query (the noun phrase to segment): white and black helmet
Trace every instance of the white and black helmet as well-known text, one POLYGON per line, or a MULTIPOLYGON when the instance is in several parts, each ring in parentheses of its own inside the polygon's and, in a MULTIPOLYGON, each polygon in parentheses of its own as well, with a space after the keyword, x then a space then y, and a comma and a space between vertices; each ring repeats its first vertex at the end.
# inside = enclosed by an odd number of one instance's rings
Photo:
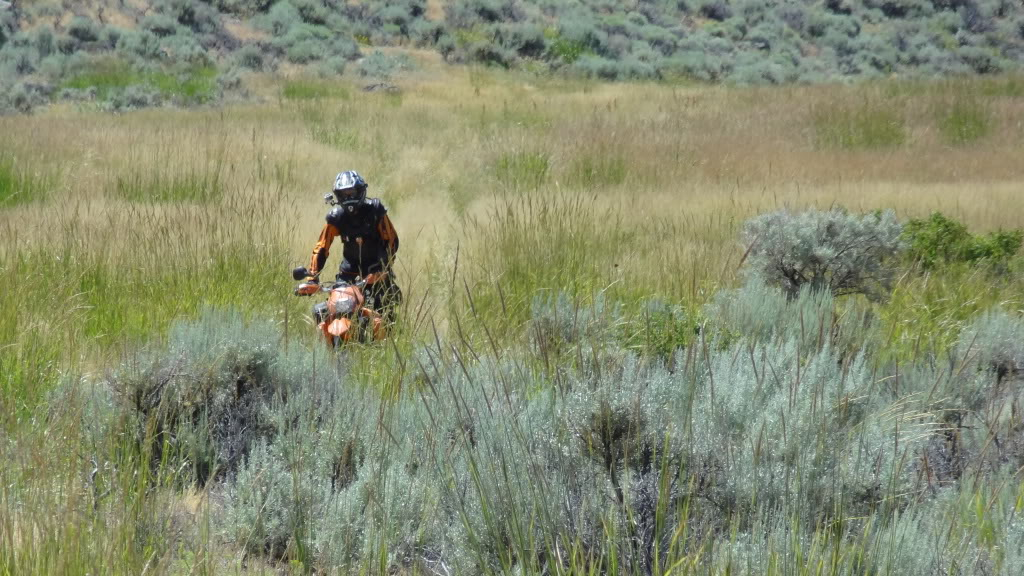
POLYGON ((355 171, 345 171, 337 174, 336 178, 334 182, 333 191, 339 203, 343 205, 352 205, 360 203, 365 199, 368 186, 365 180, 355 171))

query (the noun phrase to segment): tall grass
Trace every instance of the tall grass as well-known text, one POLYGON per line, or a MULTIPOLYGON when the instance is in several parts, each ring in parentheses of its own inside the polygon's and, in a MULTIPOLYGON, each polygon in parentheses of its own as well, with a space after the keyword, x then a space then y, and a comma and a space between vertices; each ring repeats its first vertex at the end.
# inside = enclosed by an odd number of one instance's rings
POLYGON ((308 78, 286 80, 281 89, 281 93, 284 98, 290 100, 308 100, 337 99, 346 100, 350 99, 349 86, 340 83, 308 78))
POLYGON ((906 139, 905 122, 899 109, 894 109, 894 102, 881 102, 879 103, 866 103, 857 107, 835 107, 817 112, 814 119, 815 139, 816 145, 821 148, 856 149, 886 149, 900 146, 906 139))
POLYGON ((546 183, 549 176, 550 164, 548 155, 543 152, 531 152, 520 151, 502 155, 497 161, 495 167, 495 174, 499 182, 505 186, 515 188, 535 189, 546 183))
POLYGON ((4 152, 0 152, 0 209, 16 205, 44 200, 49 192, 52 185, 52 180, 31 171, 29 167, 22 163, 18 162, 14 156, 4 152))
POLYGON ((991 114, 986 106, 981 102, 958 99, 943 113, 938 117, 938 125, 945 141, 952 145, 961 146, 966 145, 986 137, 991 130, 992 121, 991 114))

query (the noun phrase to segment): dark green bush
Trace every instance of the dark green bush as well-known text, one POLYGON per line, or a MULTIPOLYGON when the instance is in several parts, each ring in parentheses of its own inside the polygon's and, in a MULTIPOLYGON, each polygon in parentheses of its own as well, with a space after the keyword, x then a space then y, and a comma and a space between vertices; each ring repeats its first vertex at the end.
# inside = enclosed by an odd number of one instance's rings
POLYGON ((158 58, 160 53, 160 38, 153 33, 147 30, 125 30, 118 39, 117 48, 118 52, 129 56, 147 60, 158 58))
POLYGON ((15 33, 18 27, 14 11, 9 9, 7 10, 0 10, 0 48, 3 48, 4 46, 15 33))
POLYGON ((29 113, 35 108, 48 102, 49 94, 44 88, 48 88, 48 86, 23 82, 17 82, 7 86, 0 82, 0 114, 21 113, 29 113))
POLYGON ((208 1, 194 0, 160 0, 153 5, 160 13, 168 15, 180 25, 198 35, 210 35, 218 33, 221 29, 221 16, 213 6, 208 1))
POLYGON ((909 247, 908 254, 910 258, 928 268, 960 262, 986 262, 998 265, 1004 265, 1019 252, 1024 234, 1024 230, 997 231, 984 235, 972 235, 963 224, 936 211, 928 219, 912 219, 906 224, 903 234, 909 247))
POLYGON ((45 58, 56 50, 56 44, 55 37, 52 30, 47 27, 40 27, 35 31, 32 43, 35 47, 40 57, 45 58))
POLYGON ((339 56, 331 56, 321 62, 317 69, 317 74, 322 77, 341 76, 347 68, 348 61, 345 57, 339 56))
POLYGON ((333 32, 327 27, 302 23, 296 23, 272 40, 272 46, 284 53, 288 60, 297 63, 304 64, 318 61, 334 56, 349 59, 358 55, 358 48, 350 37, 333 32))
POLYGON ((67 31, 68 35, 83 43, 95 42, 100 39, 101 30, 99 25, 86 17, 76 16, 68 26, 67 31))
POLYGON ((795 70, 786 68, 782 63, 771 59, 754 57, 743 57, 737 60, 735 67, 728 77, 729 81, 741 84, 779 84, 795 79, 795 70))
POLYGON ((303 21, 309 24, 325 26, 332 22, 332 16, 336 17, 340 11, 339 3, 334 0, 285 0, 293 5, 303 21))
POLYGON ((160 13, 153 13, 146 16, 141 23, 141 29, 160 37, 166 37, 176 34, 179 26, 177 21, 168 14, 160 13))
POLYGON ((298 11, 290 2, 285 1, 283 2, 279 1, 274 3, 270 10, 263 16, 256 19, 257 24, 275 36, 283 36, 296 25, 303 21, 298 11))
POLYGON ((213 4, 221 11, 242 16, 252 16, 266 11, 266 10, 278 0, 214 0, 213 4))
POLYGON ((159 90, 147 84, 132 84, 121 89, 113 91, 109 93, 105 102, 105 106, 108 110, 115 111, 119 111, 145 108, 159 105, 163 101, 159 90))
POLYGON ((235 54, 235 60, 242 67, 258 71, 263 69, 265 64, 264 53, 259 46, 251 45, 242 46, 235 54))
POLYGON ((443 23, 439 22, 433 22, 421 19, 413 22, 408 33, 417 46, 434 47, 441 51, 439 45, 440 42, 445 33, 445 28, 443 23))
POLYGON ((712 20, 723 21, 732 16, 732 9, 729 3, 724 0, 704 0, 701 4, 699 10, 700 14, 712 20))
POLYGON ((13 45, 4 48, 0 53, 0 72, 6 78, 13 78, 30 74, 36 71, 39 61, 38 53, 32 48, 28 46, 14 46, 13 45))

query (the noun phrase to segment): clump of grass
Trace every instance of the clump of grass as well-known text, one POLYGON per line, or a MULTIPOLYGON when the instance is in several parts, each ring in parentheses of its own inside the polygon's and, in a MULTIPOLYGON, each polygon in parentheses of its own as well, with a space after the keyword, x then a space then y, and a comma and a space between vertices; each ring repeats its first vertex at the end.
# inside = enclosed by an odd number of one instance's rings
MULTIPOLYGON (((179 203, 210 203, 223 197, 226 185, 225 174, 225 149, 221 147, 207 152, 208 156, 202 159, 188 158, 166 165, 171 158, 166 157, 161 158, 165 165, 154 167, 145 162, 140 163, 134 155, 130 157, 126 172, 117 175, 115 180, 114 195, 124 200, 133 202, 174 204, 179 203)), ((172 155, 176 152, 166 151, 172 155)))
POLYGON ((819 148, 834 149, 880 149, 900 147, 906 139, 905 128, 905 121, 901 113, 883 104, 867 103, 857 107, 837 107, 820 111, 814 116, 815 143, 819 148))
POLYGON ((358 129, 351 122, 352 118, 345 108, 340 109, 332 119, 319 105, 308 106, 304 105, 301 109, 302 118, 308 130, 309 135, 312 140, 320 144, 341 150, 356 150, 360 145, 361 141, 358 129))
POLYGON ((0 208, 3 208, 45 199, 51 184, 44 178, 36 175, 27 170, 24 165, 20 165, 13 156, 0 153, 0 208))
POLYGON ((498 317, 525 319, 537 292, 543 290, 563 291, 574 297, 595 293, 613 269, 614 263, 624 248, 620 239, 625 233, 615 212, 611 210, 598 213, 593 206, 593 199, 581 193, 555 195, 525 194, 506 197, 483 219, 467 218, 465 229, 468 235, 476 240, 468 257, 475 264, 467 279, 475 289, 476 310, 484 315, 491 313, 498 317))
POLYGON ((522 188, 535 189, 544 184, 548 178, 550 166, 548 153, 542 152, 518 151, 504 154, 499 158, 495 166, 495 174, 499 182, 510 188, 522 188))
POLYGON ((351 97, 348 88, 338 83, 308 78, 300 78, 286 81, 282 89, 282 94, 285 99, 292 100, 315 100, 332 99, 347 100, 351 97))
POLYGON ((983 102, 971 99, 958 99, 946 110, 939 114, 938 125, 944 140, 949 144, 955 146, 964 146, 985 138, 991 131, 992 123, 991 114, 983 102))
POLYGON ((159 172, 148 174, 141 170, 133 169, 126 175, 118 176, 116 182, 116 195, 123 199, 134 202, 165 203, 207 203, 218 199, 222 196, 224 189, 220 174, 196 171, 180 174, 170 174, 159 172))
POLYGON ((618 185, 624 183, 629 175, 626 160, 621 155, 606 151, 600 150, 581 154, 574 159, 565 178, 568 184, 584 189, 592 189, 618 185))
POLYGON ((318 124, 309 126, 310 136, 315 142, 341 150, 351 150, 356 149, 359 145, 360 141, 358 132, 353 129, 349 129, 342 125, 333 124, 318 124))

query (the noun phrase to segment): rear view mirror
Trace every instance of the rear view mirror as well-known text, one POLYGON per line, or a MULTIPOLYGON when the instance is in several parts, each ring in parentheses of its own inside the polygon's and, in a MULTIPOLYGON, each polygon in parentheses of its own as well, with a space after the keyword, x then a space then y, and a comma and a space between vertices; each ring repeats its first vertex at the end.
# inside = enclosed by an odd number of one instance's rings
POLYGON ((294 280, 300 281, 311 275, 309 273, 306 267, 301 266, 293 269, 292 274, 294 280))

